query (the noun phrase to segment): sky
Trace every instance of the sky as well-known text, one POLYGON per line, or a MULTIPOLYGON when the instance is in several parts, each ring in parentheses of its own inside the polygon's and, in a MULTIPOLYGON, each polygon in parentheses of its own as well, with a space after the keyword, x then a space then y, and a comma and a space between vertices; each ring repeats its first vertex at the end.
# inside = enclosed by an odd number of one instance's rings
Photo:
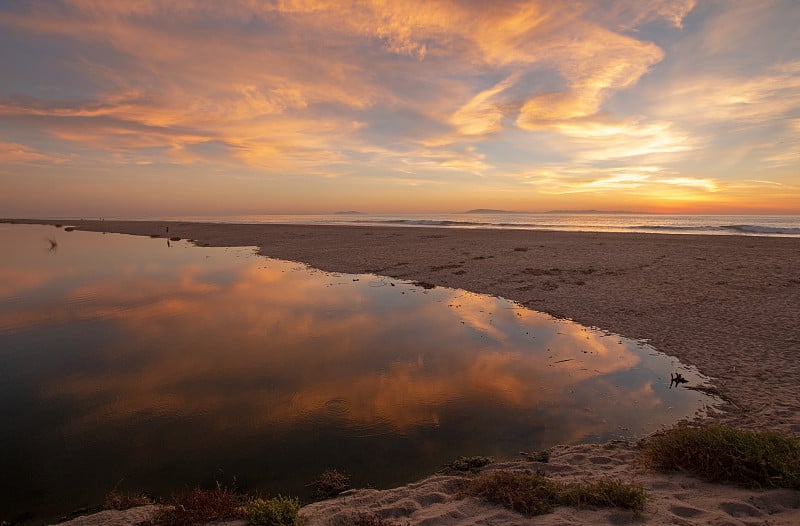
POLYGON ((515 210, 588 209, 675 213, 800 213, 800 2, 794 0, 585 0, 482 1, 162 0, 0 0, 0 217, 161 217, 359 211, 371 213, 456 212, 476 208, 515 210))

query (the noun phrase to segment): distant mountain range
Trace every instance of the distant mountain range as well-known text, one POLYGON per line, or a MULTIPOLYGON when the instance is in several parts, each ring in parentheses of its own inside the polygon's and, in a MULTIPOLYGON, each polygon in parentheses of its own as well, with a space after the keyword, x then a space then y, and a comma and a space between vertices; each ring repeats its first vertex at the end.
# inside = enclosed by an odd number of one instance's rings
POLYGON ((466 214, 516 214, 523 213, 525 212, 511 211, 506 210, 486 209, 475 209, 464 212, 466 214))

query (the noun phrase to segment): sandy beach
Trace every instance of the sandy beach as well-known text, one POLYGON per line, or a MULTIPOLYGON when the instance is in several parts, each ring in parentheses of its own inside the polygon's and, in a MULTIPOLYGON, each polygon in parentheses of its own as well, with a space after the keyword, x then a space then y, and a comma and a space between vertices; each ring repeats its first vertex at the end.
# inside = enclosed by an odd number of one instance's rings
MULTIPOLYGON (((773 429, 800 436, 800 258, 800 239, 790 238, 418 228, 221 224, 114 221, 59 221, 84 230, 189 239, 203 246, 256 246, 264 256, 296 261, 330 272, 367 273, 505 297, 530 308, 637 339, 646 339, 657 349, 695 367, 708 376, 727 403, 707 419, 741 427, 773 429)), ((704 483, 681 474, 652 474, 638 463, 633 445, 557 447, 549 465, 520 461, 503 467, 518 469, 541 469, 568 481, 608 475, 642 484, 652 497, 642 517, 617 511, 559 509, 551 515, 531 519, 470 499, 456 499, 452 488, 457 477, 437 476, 394 490, 357 490, 337 499, 307 506, 302 511, 310 525, 350 520, 362 511, 399 524, 576 524, 637 522, 651 524, 800 524, 800 492, 785 490, 760 492, 704 483)), ((17 220, 28 223, 53 224, 57 221, 17 220)))

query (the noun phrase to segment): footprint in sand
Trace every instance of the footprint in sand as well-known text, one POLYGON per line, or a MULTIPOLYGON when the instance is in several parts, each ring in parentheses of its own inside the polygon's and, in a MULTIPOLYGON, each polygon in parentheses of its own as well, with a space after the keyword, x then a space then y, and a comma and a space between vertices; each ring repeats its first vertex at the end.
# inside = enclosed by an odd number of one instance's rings
POLYGON ((705 513, 705 511, 696 508, 685 506, 674 506, 670 508, 671 512, 677 516, 686 519, 692 518, 696 517, 705 513))
POLYGON ((720 509, 732 517, 759 517, 765 515, 760 510, 748 504, 741 502, 724 502, 719 505, 720 509))

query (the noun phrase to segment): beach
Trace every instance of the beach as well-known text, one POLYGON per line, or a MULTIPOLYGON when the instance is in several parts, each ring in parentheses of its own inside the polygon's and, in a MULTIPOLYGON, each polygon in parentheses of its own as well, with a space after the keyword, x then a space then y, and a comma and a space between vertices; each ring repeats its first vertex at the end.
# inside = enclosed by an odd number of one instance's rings
MULTIPOLYGON (((800 436, 800 322, 800 238, 648 234, 440 228, 222 224, 142 221, 67 221, 15 220, 19 223, 58 224, 93 231, 189 239, 202 246, 255 246, 263 256, 305 263, 321 270, 344 273, 370 273, 416 282, 426 287, 443 286, 503 297, 532 309, 629 337, 646 340, 654 347, 709 376, 723 403, 705 419, 745 428, 770 429, 800 436)), ((764 524, 790 524, 800 522, 800 497, 797 491, 781 490, 760 492, 704 483, 683 475, 654 474, 636 462, 632 444, 558 447, 549 465, 524 461, 509 465, 517 469, 540 469, 567 480, 609 475, 642 484, 653 497, 642 517, 634 520, 648 524, 764 524)), ((469 499, 456 499, 451 488, 456 477, 439 476, 394 490, 358 490, 338 499, 304 507, 308 524, 327 524, 330 517, 344 517, 364 509, 402 524, 472 524, 481 516, 484 524, 520 524, 521 516, 469 499)), ((635 519, 626 512, 558 509, 556 513, 535 519, 535 524, 619 523, 635 519)))

